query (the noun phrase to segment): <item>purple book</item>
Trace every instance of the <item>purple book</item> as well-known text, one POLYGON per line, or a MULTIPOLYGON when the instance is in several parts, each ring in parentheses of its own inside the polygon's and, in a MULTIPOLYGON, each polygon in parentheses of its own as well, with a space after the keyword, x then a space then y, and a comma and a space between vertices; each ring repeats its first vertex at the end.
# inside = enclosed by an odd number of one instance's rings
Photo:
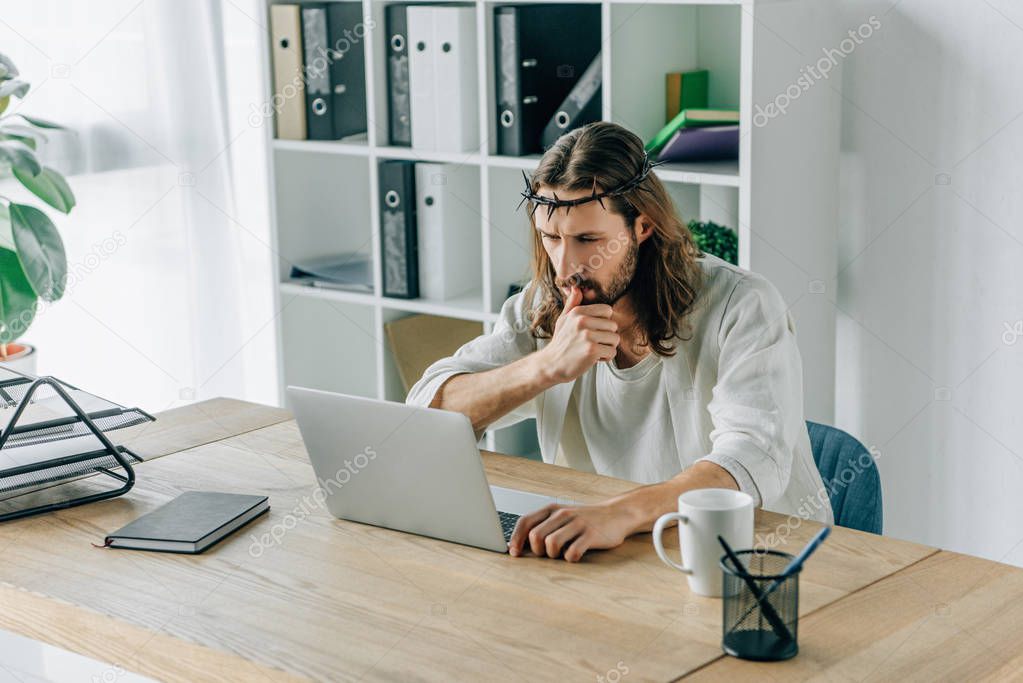
POLYGON ((726 126, 717 126, 681 128, 667 142, 658 156, 658 161, 679 162, 688 162, 718 160, 733 160, 738 158, 739 142, 739 125, 728 125, 726 126))

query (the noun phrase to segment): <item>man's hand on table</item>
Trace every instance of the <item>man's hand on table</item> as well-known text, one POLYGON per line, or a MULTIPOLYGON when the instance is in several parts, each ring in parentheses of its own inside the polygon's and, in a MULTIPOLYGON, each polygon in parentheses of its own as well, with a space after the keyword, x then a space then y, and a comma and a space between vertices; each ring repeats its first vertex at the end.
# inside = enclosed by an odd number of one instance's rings
POLYGON ((675 477, 664 482, 640 486, 619 496, 592 505, 572 505, 552 504, 520 517, 509 542, 509 553, 514 557, 530 552, 539 557, 562 558, 571 562, 579 561, 588 550, 613 548, 621 545, 628 536, 650 530, 655 521, 664 513, 677 509, 677 498, 684 491, 701 488, 724 488, 738 490, 739 486, 733 477, 721 466, 709 461, 698 461, 675 477))
POLYGON ((576 506, 552 504, 519 518, 509 543, 509 552, 513 557, 523 555, 530 550, 535 556, 555 558, 561 557, 570 562, 579 561, 585 552, 592 549, 607 549, 617 547, 636 529, 635 517, 626 509, 610 501, 592 505, 576 506))

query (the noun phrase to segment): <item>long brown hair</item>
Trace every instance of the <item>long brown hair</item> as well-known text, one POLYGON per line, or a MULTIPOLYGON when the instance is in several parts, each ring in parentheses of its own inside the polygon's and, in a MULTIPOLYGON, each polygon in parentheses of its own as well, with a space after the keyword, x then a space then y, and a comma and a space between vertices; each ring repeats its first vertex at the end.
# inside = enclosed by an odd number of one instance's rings
MULTIPOLYGON (((672 339, 684 337, 687 316, 697 301, 702 273, 696 260, 701 254, 689 230, 678 215, 671 197, 654 173, 649 173, 641 185, 626 194, 602 199, 608 210, 623 216, 629 231, 634 231, 636 219, 642 213, 652 222, 653 232, 639 247, 638 262, 629 292, 640 330, 653 351, 662 356, 674 355, 672 339)), ((544 154, 531 178, 531 190, 536 193, 542 185, 555 190, 591 190, 596 183, 598 192, 619 186, 636 176, 644 164, 644 144, 634 133, 616 124, 602 121, 590 124, 565 134, 544 154)), ((550 338, 563 307, 562 295, 555 283, 555 271, 543 246, 529 201, 527 207, 533 236, 532 279, 525 295, 527 301, 535 302, 530 331, 536 338, 550 338)))

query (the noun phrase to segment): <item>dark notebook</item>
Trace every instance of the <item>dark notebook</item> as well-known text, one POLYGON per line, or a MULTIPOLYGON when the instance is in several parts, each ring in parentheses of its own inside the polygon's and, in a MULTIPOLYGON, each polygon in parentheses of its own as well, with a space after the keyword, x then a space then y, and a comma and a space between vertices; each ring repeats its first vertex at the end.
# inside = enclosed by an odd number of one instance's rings
POLYGON ((675 162, 689 162, 719 160, 736 160, 739 155, 739 125, 715 126, 679 129, 664 146, 658 156, 658 161, 675 162))
POLYGON ((195 554, 200 553, 246 523, 269 509, 268 497, 264 496, 194 491, 182 493, 176 498, 153 511, 142 516, 106 537, 105 544, 111 547, 195 554))

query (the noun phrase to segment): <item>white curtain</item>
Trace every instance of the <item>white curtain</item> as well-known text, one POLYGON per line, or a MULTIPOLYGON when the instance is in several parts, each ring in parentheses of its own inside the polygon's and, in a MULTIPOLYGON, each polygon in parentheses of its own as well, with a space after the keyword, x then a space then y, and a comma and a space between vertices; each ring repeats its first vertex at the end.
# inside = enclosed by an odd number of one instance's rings
MULTIPOLYGON (((159 410, 184 402, 220 395, 275 403, 277 397, 276 354, 267 205, 265 130, 249 123, 247 112, 261 97, 260 12, 254 0, 232 2, 155 0, 81 3, 70 0, 34 0, 30 3, 8 3, 0 17, 0 50, 10 56, 33 87, 25 101, 11 104, 28 114, 59 121, 75 132, 53 135, 41 153, 45 162, 67 173, 79 205, 66 217, 49 210, 65 241, 72 277, 64 300, 41 312, 23 340, 39 346, 38 372, 58 376, 119 401, 159 410)), ((0 182, 4 194, 19 192, 7 179, 0 182)))
POLYGON ((231 179, 231 155, 227 113, 227 83, 220 4, 213 2, 176 2, 172 0, 150 1, 145 14, 145 30, 152 48, 151 85, 155 112, 163 118, 161 128, 169 154, 177 166, 184 197, 185 222, 183 226, 187 242, 190 294, 193 310, 192 352, 195 366, 196 394, 203 397, 232 394, 245 385, 242 365, 228 361, 245 344, 241 322, 240 239, 231 218, 235 213, 231 179))

